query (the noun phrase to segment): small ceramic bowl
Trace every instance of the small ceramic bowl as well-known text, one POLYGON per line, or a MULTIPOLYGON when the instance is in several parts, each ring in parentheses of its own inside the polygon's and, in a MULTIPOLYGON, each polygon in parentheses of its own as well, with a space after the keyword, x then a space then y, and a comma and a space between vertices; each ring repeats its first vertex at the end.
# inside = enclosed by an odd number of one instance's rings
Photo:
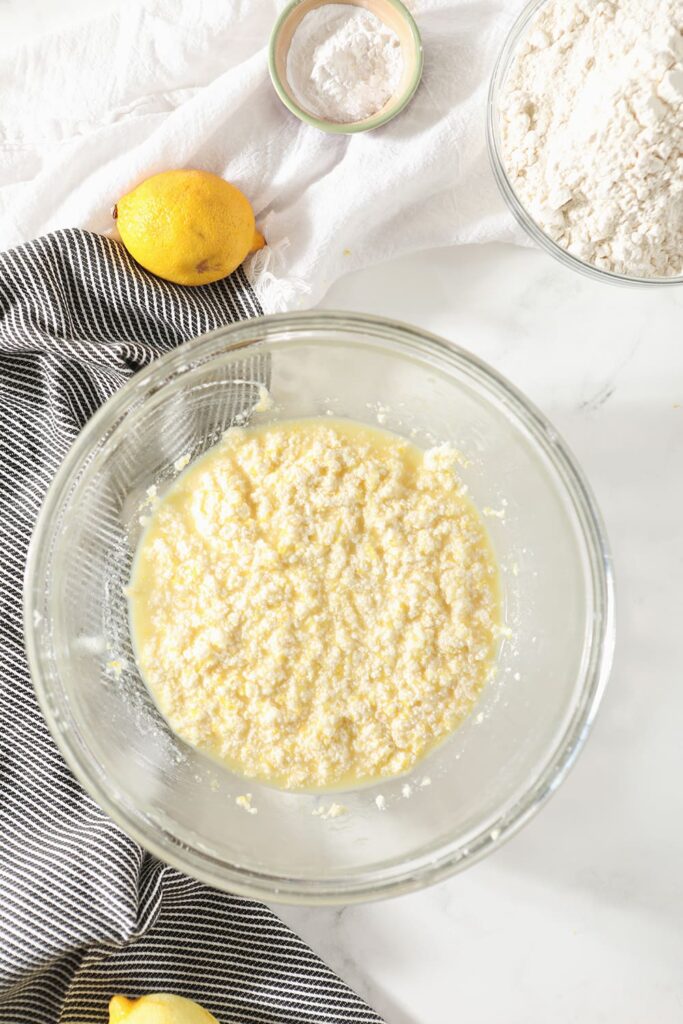
POLYGON ((421 37, 414 19, 401 0, 293 0, 282 12, 272 31, 269 48, 269 71, 275 90, 286 107, 302 121, 325 132, 351 134, 370 130, 385 124, 402 111, 415 93, 422 75, 423 53, 421 37), (404 62, 403 74, 398 89, 382 108, 363 120, 351 122, 339 122, 319 118, 301 106, 296 99, 287 79, 287 56, 294 33, 305 16, 313 9, 323 6, 328 2, 341 3, 363 8, 371 12, 396 33, 400 41, 404 62))

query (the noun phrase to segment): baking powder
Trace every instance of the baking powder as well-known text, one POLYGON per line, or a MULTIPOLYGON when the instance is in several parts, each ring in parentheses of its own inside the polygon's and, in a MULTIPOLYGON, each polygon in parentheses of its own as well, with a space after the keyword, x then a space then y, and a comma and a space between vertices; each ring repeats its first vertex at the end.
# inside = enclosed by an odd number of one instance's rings
POLYGON ((551 0, 543 6, 521 42, 504 86, 501 101, 501 135, 504 163, 519 198, 542 229, 568 251, 590 263, 610 271, 641 277, 683 275, 683 0, 551 0))
POLYGON ((403 60, 399 37, 374 14, 366 9, 346 4, 327 4, 312 10, 303 18, 292 39, 287 58, 287 80, 300 107, 319 118, 342 123, 359 121, 369 117, 381 109, 397 90, 403 70, 403 60))

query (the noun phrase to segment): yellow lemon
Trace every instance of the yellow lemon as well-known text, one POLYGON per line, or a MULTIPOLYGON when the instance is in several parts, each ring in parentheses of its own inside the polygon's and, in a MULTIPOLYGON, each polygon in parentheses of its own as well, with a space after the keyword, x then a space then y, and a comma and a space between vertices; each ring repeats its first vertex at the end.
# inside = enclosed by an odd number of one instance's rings
POLYGON ((145 268, 161 278, 183 285, 200 285, 218 280, 232 273, 243 261, 247 255, 265 244, 264 238, 256 229, 253 211, 248 200, 240 190, 223 179, 209 172, 188 169, 162 172, 147 179, 119 200, 113 211, 122 240, 132 257, 145 268))
POLYGON ((165 993, 154 993, 132 1000, 120 995, 115 995, 111 1000, 109 1006, 109 1024, 218 1024, 215 1017, 195 1002, 179 996, 165 993))

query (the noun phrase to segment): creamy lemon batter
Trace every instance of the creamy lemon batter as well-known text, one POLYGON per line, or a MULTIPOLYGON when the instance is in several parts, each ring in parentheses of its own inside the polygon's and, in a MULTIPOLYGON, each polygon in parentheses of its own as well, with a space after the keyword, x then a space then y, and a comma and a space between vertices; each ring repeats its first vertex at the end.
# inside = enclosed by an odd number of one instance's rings
POLYGON ((456 474, 456 453, 445 447, 423 451, 390 433, 340 420, 309 419, 228 432, 221 443, 187 468, 157 505, 139 545, 129 592, 132 629, 140 670, 162 713, 180 737, 243 773, 288 788, 319 788, 356 784, 406 771, 432 746, 454 729, 471 709, 492 667, 498 609, 497 574, 483 525, 456 474))

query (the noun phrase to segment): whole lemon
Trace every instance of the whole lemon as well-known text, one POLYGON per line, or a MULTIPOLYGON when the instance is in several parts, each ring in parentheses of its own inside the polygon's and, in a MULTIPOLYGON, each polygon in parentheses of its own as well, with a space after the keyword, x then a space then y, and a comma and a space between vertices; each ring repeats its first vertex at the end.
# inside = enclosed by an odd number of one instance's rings
POLYGON ((161 1024, 218 1024, 215 1017, 195 1002, 180 996, 164 993, 154 993, 132 1000, 120 995, 113 996, 109 1005, 109 1024, 161 1024))
POLYGON ((120 199, 113 210, 124 246, 138 263, 161 278, 183 285, 200 285, 218 280, 232 273, 249 253, 265 245, 263 237, 256 229, 253 211, 248 200, 240 190, 215 174, 201 170, 184 169, 163 172, 148 178, 120 199))

